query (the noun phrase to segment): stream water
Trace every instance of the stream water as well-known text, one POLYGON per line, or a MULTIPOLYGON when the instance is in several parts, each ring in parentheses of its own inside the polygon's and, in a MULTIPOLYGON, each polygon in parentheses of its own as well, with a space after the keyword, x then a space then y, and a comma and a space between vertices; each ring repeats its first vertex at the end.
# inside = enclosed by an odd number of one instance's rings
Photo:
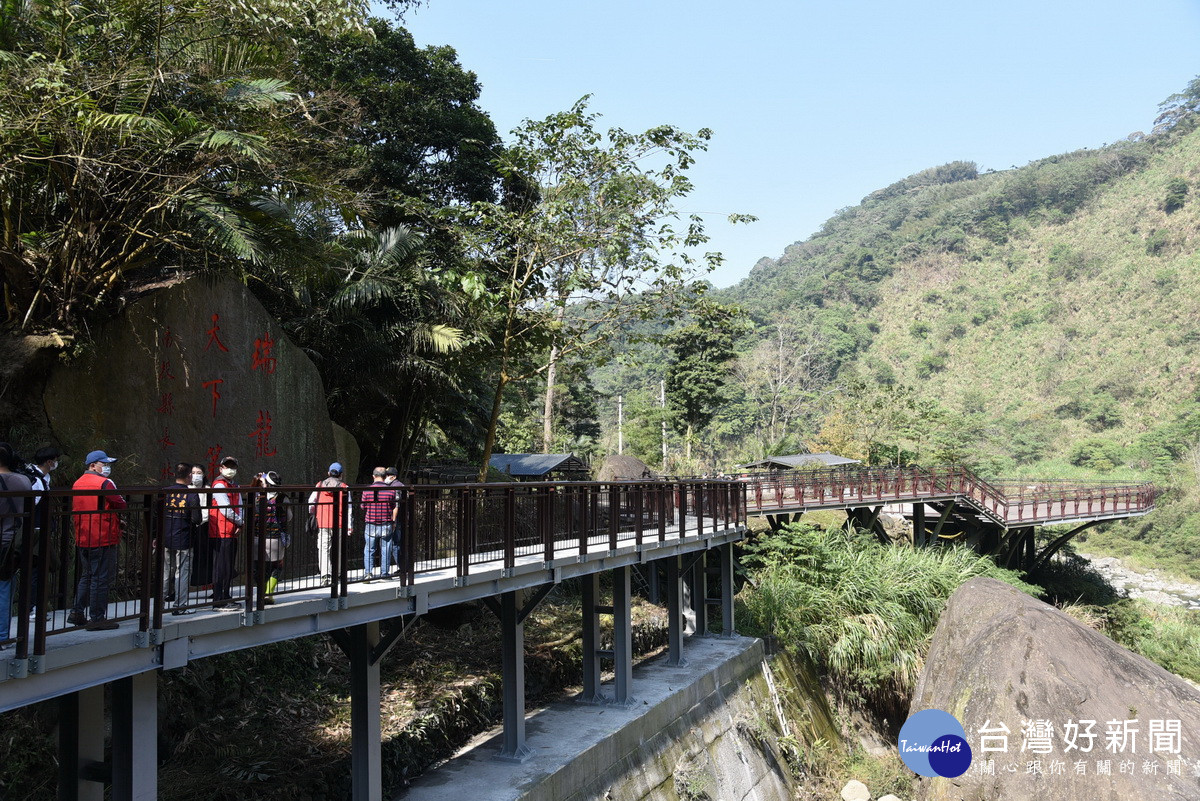
POLYGON ((1166 605, 1200 609, 1200 584, 1173 579, 1154 570, 1144 571, 1133 568, 1125 564, 1118 557, 1105 557, 1079 553, 1119 591, 1124 595, 1166 605))

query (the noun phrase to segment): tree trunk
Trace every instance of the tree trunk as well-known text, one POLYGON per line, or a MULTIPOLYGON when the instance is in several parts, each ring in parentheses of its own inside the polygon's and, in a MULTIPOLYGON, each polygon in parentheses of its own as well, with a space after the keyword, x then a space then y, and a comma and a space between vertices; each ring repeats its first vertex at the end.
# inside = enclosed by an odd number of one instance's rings
POLYGON ((553 417, 558 354, 558 348, 555 344, 550 350, 546 380, 544 406, 542 452, 547 454, 551 453, 554 442, 554 434, 553 417))
POLYGON ((498 420, 500 415, 504 388, 508 381, 508 376, 503 367, 497 380, 484 448, 478 480, 481 483, 486 481, 490 459, 495 443, 498 425, 498 420))

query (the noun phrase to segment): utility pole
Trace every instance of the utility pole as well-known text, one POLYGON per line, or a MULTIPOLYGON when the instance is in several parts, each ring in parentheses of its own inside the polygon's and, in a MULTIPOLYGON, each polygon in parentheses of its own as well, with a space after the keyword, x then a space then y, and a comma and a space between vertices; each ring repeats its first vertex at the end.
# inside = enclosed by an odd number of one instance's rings
POLYGON ((617 401, 618 411, 618 455, 623 455, 623 395, 618 395, 617 401))
POLYGON ((667 427, 665 411, 666 407, 665 398, 665 380, 660 379, 660 406, 663 411, 661 426, 661 440, 662 462, 662 468, 665 473, 667 462, 667 427))

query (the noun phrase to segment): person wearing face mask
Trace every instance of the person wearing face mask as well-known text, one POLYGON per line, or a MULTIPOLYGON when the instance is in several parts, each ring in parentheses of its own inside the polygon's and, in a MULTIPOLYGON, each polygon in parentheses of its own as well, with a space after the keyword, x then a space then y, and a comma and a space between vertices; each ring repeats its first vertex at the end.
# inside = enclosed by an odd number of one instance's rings
MULTIPOLYGON (((293 515, 288 498, 274 490, 280 483, 279 475, 274 471, 269 471, 256 476, 251 486, 267 488, 265 504, 255 500, 253 508, 256 523, 255 530, 261 533, 266 575, 264 590, 264 604, 275 604, 273 596, 281 577, 285 550, 290 543, 289 523, 293 515)), ((261 544, 256 541, 254 551, 256 558, 261 544)))
POLYGON ((164 548, 163 599, 172 604, 172 616, 192 614, 195 610, 187 606, 191 580, 192 542, 194 532, 198 530, 200 519, 200 499, 191 486, 192 467, 190 463, 178 463, 175 467, 175 481, 166 487, 162 497, 161 518, 154 516, 164 522, 159 544, 164 548))
MULTIPOLYGON (((208 531, 209 509, 211 497, 208 493, 197 492, 200 503, 200 522, 193 540, 192 583, 206 591, 211 590, 212 578, 212 553, 208 531)), ((193 464, 189 485, 195 490, 201 490, 207 487, 206 475, 203 465, 193 464)))
POLYGON ((111 464, 117 460, 101 450, 89 452, 85 459, 86 470, 73 485, 74 490, 102 491, 107 494, 79 495, 72 497, 72 513, 77 551, 80 561, 80 574, 73 607, 66 621, 72 625, 84 625, 90 631, 118 629, 119 623, 107 619, 107 596, 116 568, 117 548, 121 534, 120 510, 127 508, 126 500, 116 492, 116 486, 110 478, 111 464))
POLYGON ((212 608, 217 609, 231 609, 240 608, 240 603, 233 601, 230 592, 230 587, 234 573, 238 537, 243 524, 240 493, 228 491, 239 486, 234 480, 238 470, 238 461, 232 457, 226 457, 219 462, 220 476, 212 481, 212 488, 219 491, 212 493, 208 523, 208 532, 213 555, 213 566, 212 570, 213 588, 212 608))
MULTIPOLYGON (((51 487, 51 473, 58 468, 63 452, 55 446, 47 446, 39 449, 34 456, 33 472, 36 476, 32 483, 35 507, 41 503, 42 497, 51 487)), ((35 529, 34 536, 33 570, 31 576, 31 603, 30 620, 37 620, 40 576, 40 531, 42 519, 41 515, 35 515, 34 522, 35 529)), ((50 570, 54 572, 57 568, 57 559, 52 541, 50 547, 50 570)))

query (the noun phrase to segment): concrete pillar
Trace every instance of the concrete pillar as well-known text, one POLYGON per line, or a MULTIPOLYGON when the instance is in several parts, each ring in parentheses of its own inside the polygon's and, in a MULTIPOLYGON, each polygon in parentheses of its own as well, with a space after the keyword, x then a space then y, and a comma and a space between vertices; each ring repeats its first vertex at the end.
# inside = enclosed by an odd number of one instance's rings
POLYGON ((594 573, 581 578, 582 597, 583 639, 582 647, 583 655, 583 692, 580 700, 586 703, 599 703, 604 700, 601 691, 600 628, 600 613, 598 608, 599 588, 599 574, 594 573))
POLYGON ((104 712, 104 689, 102 685, 64 695, 59 700, 59 762, 58 801, 104 801, 104 781, 84 779, 88 769, 103 764, 105 727, 104 712))
POLYGON ((722 630, 721 637, 732 637, 735 633, 734 608, 734 597, 735 591, 733 561, 733 543, 727 543, 719 547, 719 580, 721 591, 721 602, 722 630))
POLYGON ((682 650, 684 623, 683 599, 684 593, 683 579, 680 567, 680 556, 671 556, 664 559, 666 563, 668 614, 668 641, 669 647, 667 665, 686 665, 682 650))
POLYGON ((502 749, 497 758, 504 761, 522 762, 532 754, 525 741, 525 691, 523 654, 524 644, 523 621, 520 615, 520 591, 504 592, 500 598, 500 613, 502 640, 504 740, 502 749))
POLYGON ((158 798, 157 781, 157 671, 151 671, 112 681, 112 801, 154 801, 158 798))
POLYGON ((378 660, 373 659, 373 651, 380 641, 379 622, 374 622, 350 627, 345 630, 347 637, 344 645, 350 665, 352 756, 352 801, 382 801, 380 668, 378 660))
POLYGON ((662 595, 660 585, 660 572, 657 560, 646 563, 648 581, 648 599, 651 604, 658 605, 662 603, 662 595))
POLYGON ((694 624, 691 633, 702 635, 709 633, 708 616, 708 585, 706 567, 706 552, 701 552, 694 556, 693 566, 689 572, 691 577, 690 587, 691 593, 691 602, 694 624))
POLYGON ((616 568, 612 571, 613 587, 613 629, 614 651, 614 701, 619 704, 628 704, 632 702, 632 672, 633 664, 631 593, 631 569, 627 566, 616 568))
POLYGON ((914 547, 923 547, 926 543, 925 516, 925 503, 914 502, 913 507, 913 517, 912 521, 913 531, 913 543, 914 547))

